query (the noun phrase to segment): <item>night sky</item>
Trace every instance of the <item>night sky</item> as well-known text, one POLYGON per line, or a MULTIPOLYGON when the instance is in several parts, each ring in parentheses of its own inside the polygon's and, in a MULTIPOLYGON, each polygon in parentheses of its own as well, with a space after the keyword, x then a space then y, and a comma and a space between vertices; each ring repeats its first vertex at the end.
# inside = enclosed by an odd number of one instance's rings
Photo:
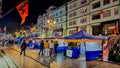
MULTIPOLYGON (((34 24, 37 22, 37 18, 39 14, 41 14, 45 13, 45 11, 49 6, 53 5, 57 7, 61 6, 61 5, 65 4, 65 2, 71 1, 69 0, 29 0, 29 15, 26 19, 26 21, 24 25, 31 25, 31 23, 35 23, 34 24)), ((9 23, 19 23, 20 25, 21 19, 20 15, 19 15, 17 10, 15 8, 13 11, 0 20, 0 22, 9 23)), ((5 14, 5 13, 19 4, 23 1, 25 0, 3 0, 2 7, 2 12, 3 10, 2 15, 5 14)))
MULTIPOLYGON (((27 25, 31 26, 32 22, 33 24, 37 23, 37 19, 38 15, 45 13, 45 10, 48 9, 49 6, 53 5, 57 7, 58 7, 64 4, 69 1, 71 0, 29 0, 29 14, 27 18, 26 19, 25 24, 22 25, 27 25)), ((4 29, 2 28, 5 26, 7 26, 7 32, 9 33, 13 33, 15 31, 20 29, 21 27, 20 22, 21 24, 21 18, 17 10, 18 9, 14 9, 14 10, 5 16, 1 19, 0 20, 0 28, 4 29)), ((25 0, 2 0, 2 15, 3 15, 11 9, 14 8, 19 4, 25 0)))

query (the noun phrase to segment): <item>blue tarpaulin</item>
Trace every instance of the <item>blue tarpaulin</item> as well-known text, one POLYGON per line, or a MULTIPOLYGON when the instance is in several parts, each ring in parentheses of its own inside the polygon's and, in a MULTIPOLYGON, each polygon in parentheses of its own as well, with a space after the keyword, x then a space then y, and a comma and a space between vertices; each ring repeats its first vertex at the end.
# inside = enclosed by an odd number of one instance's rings
POLYGON ((70 35, 71 36, 66 36, 65 39, 100 39, 92 35, 88 34, 83 30, 82 30, 77 33, 70 35))
MULTIPOLYGON (((98 46, 100 46, 100 45, 98 45, 99 43, 98 44, 93 44, 91 43, 92 46, 94 45, 94 47, 92 47, 90 46, 90 43, 89 44, 86 42, 86 46, 89 46, 89 48, 91 47, 91 49, 89 49, 87 48, 87 50, 85 50, 86 48, 84 47, 84 43, 82 42, 81 44, 83 43, 83 45, 81 45, 81 47, 80 47, 80 52, 81 54, 83 53, 83 54, 86 54, 86 59, 88 61, 88 60, 93 60, 99 58, 100 53, 101 54, 101 49, 100 49, 101 47, 98 48, 98 46), (96 47, 97 47, 97 48, 96 47)), ((67 36, 65 37, 65 39, 70 39, 71 40, 72 39, 72 40, 75 40, 75 39, 90 39, 90 40, 98 40, 99 39, 100 40, 101 38, 88 34, 84 30, 79 31, 78 33, 72 34, 73 35, 67 36)), ((72 56, 73 58, 75 58, 72 56)), ((75 51, 75 50, 72 50, 75 51)), ((94 43, 94 42, 93 42, 94 43)), ((74 53, 74 52, 73 52, 74 53)))

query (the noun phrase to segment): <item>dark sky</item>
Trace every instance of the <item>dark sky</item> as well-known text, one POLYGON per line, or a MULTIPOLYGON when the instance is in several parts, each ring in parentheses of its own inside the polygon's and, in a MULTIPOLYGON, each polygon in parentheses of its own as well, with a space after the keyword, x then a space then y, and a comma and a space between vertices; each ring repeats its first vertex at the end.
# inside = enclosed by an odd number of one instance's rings
MULTIPOLYGON (((25 25, 31 25, 31 23, 36 23, 38 15, 41 14, 45 13, 45 11, 49 6, 53 5, 57 7, 62 5, 66 3, 65 2, 71 1, 69 0, 29 0, 29 15, 26 20, 25 25)), ((21 19, 20 15, 19 15, 17 10, 15 8, 13 11, 0 20, 0 22, 6 24, 11 23, 9 24, 19 23, 20 25, 21 19)), ((19 4, 23 1, 25 0, 3 0, 2 7, 2 12, 3 10, 2 15, 5 14, 5 13, 19 4)))

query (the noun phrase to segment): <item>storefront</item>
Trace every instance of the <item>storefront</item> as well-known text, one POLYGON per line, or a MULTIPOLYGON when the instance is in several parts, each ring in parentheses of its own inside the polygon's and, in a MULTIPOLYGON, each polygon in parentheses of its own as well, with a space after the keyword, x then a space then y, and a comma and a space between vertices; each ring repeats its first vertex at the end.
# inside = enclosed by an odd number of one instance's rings
POLYGON ((119 29, 120 24, 119 20, 113 20, 111 21, 101 22, 100 25, 96 25, 92 26, 92 34, 95 35, 103 34, 106 35, 114 34, 115 29, 117 29, 118 34, 120 31, 120 27, 119 29))
POLYGON ((60 29, 54 29, 53 32, 53 36, 56 37, 62 37, 63 35, 63 28, 58 28, 60 29))

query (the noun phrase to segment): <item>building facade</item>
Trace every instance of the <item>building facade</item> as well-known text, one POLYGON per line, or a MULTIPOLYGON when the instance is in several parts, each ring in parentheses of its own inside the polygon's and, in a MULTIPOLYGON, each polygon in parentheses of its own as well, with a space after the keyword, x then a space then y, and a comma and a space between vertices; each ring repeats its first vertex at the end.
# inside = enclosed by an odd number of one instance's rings
POLYGON ((114 32, 115 26, 120 24, 119 19, 119 3, 118 1, 120 0, 73 0, 67 3, 67 35, 70 35, 77 32, 82 29, 84 29, 87 33, 95 35, 102 34, 100 33, 105 34, 113 34, 114 32))
POLYGON ((89 15, 90 11, 89 6, 89 0, 73 0, 69 2, 68 1, 67 8, 67 35, 70 35, 75 33, 82 29, 83 29, 88 32, 87 27, 88 29, 89 19, 89 15))
POLYGON ((57 36, 62 37, 66 36, 66 5, 63 5, 61 6, 56 9, 52 11, 52 15, 53 21, 54 19, 56 23, 55 24, 53 32, 53 36, 57 36))
POLYGON ((37 21, 37 25, 36 26, 39 32, 40 37, 43 33, 43 16, 41 15, 39 15, 37 21))
MULTIPOLYGON (((90 33, 96 35, 97 35, 101 33, 104 34, 114 34, 114 30, 117 25, 118 27, 120 23, 119 18, 119 0, 92 0, 90 3, 90 27, 92 32, 90 33)), ((118 32, 119 30, 120 28, 118 28, 118 32)))

